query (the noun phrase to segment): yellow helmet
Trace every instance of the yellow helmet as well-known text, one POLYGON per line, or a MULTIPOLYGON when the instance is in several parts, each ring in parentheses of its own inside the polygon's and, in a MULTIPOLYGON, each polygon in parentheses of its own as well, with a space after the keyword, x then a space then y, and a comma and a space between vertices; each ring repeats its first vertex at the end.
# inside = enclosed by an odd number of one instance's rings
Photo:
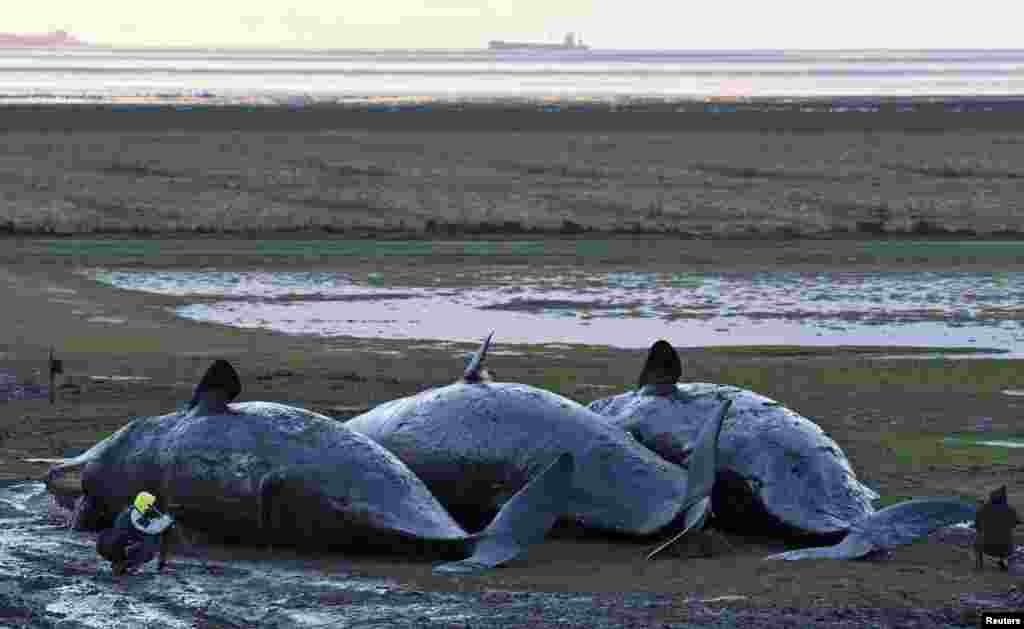
POLYGON ((156 501, 156 497, 150 493, 143 491, 136 496, 134 502, 134 506, 140 513, 144 513, 153 506, 156 501))

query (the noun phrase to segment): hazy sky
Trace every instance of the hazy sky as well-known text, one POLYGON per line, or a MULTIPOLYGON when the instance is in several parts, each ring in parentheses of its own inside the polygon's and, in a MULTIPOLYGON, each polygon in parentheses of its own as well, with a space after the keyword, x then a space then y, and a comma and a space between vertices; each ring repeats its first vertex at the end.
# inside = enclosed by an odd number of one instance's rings
POLYGON ((464 48, 483 47, 489 38, 559 41, 567 31, 575 31, 597 48, 1024 48, 1024 4, 1016 0, 973 0, 969 2, 939 2, 935 0, 858 0, 854 3, 819 0, 595 0, 292 0, 173 0, 142 2, 135 0, 32 0, 17 3, 17 10, 6 12, 0 30, 7 32, 40 32, 64 28, 90 42, 120 45, 198 45, 309 47, 385 47, 464 48))

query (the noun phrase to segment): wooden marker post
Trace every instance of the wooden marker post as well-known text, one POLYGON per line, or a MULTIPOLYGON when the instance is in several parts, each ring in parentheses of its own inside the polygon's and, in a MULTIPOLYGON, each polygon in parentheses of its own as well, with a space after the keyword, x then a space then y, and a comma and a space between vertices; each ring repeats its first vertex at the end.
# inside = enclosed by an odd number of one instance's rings
POLYGON ((63 373, 62 361, 54 358, 54 350, 51 346, 49 353, 49 401, 51 405, 55 404, 55 375, 63 373))

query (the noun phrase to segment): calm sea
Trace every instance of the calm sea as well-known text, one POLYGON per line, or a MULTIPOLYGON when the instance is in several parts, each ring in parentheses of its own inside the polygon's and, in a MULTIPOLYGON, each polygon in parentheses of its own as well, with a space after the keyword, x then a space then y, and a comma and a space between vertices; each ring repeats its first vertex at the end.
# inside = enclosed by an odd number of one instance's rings
POLYGON ((0 102, 109 102, 146 100, 227 103, 281 103, 360 100, 393 97, 443 100, 572 99, 682 99, 721 97, 785 98, 790 97, 1024 97, 1024 50, 832 51, 662 51, 582 50, 544 51, 431 50, 336 50, 330 51, 83 48, 77 49, 20 49, 0 49, 0 102))

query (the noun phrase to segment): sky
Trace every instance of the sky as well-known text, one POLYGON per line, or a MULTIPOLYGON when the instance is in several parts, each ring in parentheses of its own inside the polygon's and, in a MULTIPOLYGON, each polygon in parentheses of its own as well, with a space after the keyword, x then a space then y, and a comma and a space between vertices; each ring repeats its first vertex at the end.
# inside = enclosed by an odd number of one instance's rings
POLYGON ((91 43, 130 46, 220 46, 322 48, 483 48, 489 39, 559 41, 571 30, 595 48, 698 49, 794 48, 833 49, 858 48, 1024 48, 1019 26, 1024 22, 1024 3, 1014 0, 976 0, 956 3, 931 0, 858 0, 854 2, 830 2, 819 0, 458 0, 291 0, 170 0, 145 2, 120 0, 34 0, 18 3, 16 11, 6 12, 0 31, 30 33, 64 29, 91 43))

